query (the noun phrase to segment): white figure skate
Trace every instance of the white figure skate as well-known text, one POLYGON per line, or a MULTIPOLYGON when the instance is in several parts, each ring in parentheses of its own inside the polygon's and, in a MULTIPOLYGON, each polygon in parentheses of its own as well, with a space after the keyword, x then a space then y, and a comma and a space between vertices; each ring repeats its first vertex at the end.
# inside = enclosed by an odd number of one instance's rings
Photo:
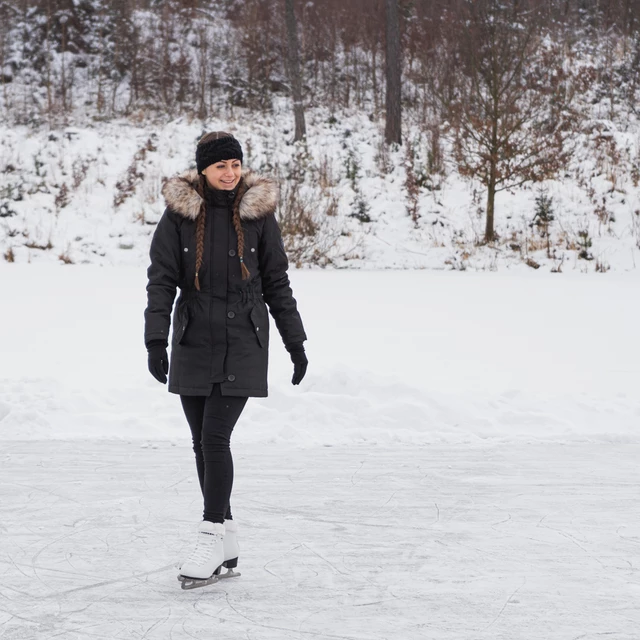
POLYGON ((225 530, 223 524, 203 521, 199 524, 195 548, 189 558, 181 565, 178 579, 182 584, 182 589, 191 589, 206 586, 217 582, 224 560, 224 544, 225 530))
POLYGON ((216 532, 220 535, 222 525, 203 521, 199 527, 196 548, 190 558, 178 566, 179 574, 178 579, 182 584, 182 589, 191 589, 210 585, 220 580, 240 576, 241 574, 233 569, 237 567, 239 552, 239 548, 237 540, 237 524, 231 520, 225 520, 223 530, 222 553, 223 561, 219 564, 220 556, 219 549, 213 551, 211 559, 205 561, 205 566, 202 566, 202 559, 207 553, 205 546, 199 551, 198 546, 205 545, 219 544, 218 540, 214 543, 210 535, 205 538, 202 537, 204 527, 206 536, 208 532, 216 532), (217 567, 214 571, 207 576, 213 565, 217 567), (227 568, 227 573, 221 573, 221 567, 227 568))

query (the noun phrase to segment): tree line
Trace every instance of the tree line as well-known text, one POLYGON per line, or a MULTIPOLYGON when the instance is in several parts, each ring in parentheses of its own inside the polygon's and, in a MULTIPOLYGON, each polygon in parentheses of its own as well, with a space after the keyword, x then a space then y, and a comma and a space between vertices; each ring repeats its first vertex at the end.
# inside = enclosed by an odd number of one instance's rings
MULTIPOLYGON (((386 79, 387 36, 397 40, 404 75, 402 108, 427 110, 435 99, 434 84, 445 81, 453 84, 464 63, 447 70, 448 78, 440 78, 442 52, 460 44, 469 28, 469 14, 480 7, 513 24, 525 25, 534 19, 541 31, 569 49, 576 43, 598 45, 607 37, 615 37, 637 55, 640 0, 304 0, 220 0, 215 3, 193 0, 0 0, 0 58, 3 113, 27 121, 51 111, 60 115, 83 106, 103 117, 124 117, 142 109, 172 116, 188 113, 204 119, 226 104, 261 111, 270 109, 275 95, 290 95, 295 90, 290 79, 291 43, 297 44, 302 98, 306 107, 323 106, 333 111, 354 108, 383 114, 385 106, 386 79), (390 21, 395 14, 397 23, 389 35, 390 21), (291 23, 297 26, 292 36, 291 23)), ((638 64, 625 71, 633 82, 637 82, 638 64)), ((598 70, 601 84, 608 70, 598 70)))
POLYGON ((201 119, 238 107, 257 113, 269 112, 278 96, 292 100, 292 129, 297 140, 305 136, 305 110, 324 107, 334 117, 355 109, 386 121, 385 136, 388 144, 402 144, 402 122, 409 119, 432 137, 436 155, 438 135, 450 134, 459 172, 480 181, 487 189, 486 241, 493 240, 494 196, 501 190, 553 177, 567 161, 573 133, 579 125, 578 98, 587 94, 605 102, 612 120, 621 106, 634 112, 640 71, 640 0, 280 0, 104 0, 0 0, 0 104, 5 121, 21 124, 59 123, 80 112, 94 119, 194 116, 201 119))

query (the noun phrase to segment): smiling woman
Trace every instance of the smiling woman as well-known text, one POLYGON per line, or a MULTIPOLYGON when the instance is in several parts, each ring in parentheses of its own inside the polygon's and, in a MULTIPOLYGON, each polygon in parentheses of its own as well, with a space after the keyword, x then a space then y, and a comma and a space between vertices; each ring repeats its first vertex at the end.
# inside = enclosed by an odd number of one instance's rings
POLYGON ((222 190, 232 190, 237 186, 241 178, 243 154, 240 146, 232 135, 224 132, 212 132, 204 136, 198 143, 197 158, 199 168, 204 167, 200 173, 205 176, 209 187, 222 190), (209 165, 210 160, 221 155, 229 156, 229 159, 219 159, 209 165))
POLYGON ((169 391, 178 394, 192 434, 197 470, 204 499, 203 521, 199 524, 196 548, 179 572, 185 589, 215 581, 223 565, 231 572, 238 562, 236 531, 229 504, 233 480, 233 465, 230 448, 230 436, 250 396, 266 398, 270 312, 294 364, 293 385, 299 384, 306 373, 307 361, 303 344, 306 336, 287 275, 288 261, 275 215, 278 189, 272 180, 244 170, 241 144, 228 132, 215 132, 205 135, 196 145, 196 168, 169 180, 162 189, 167 206, 151 242, 145 317, 145 343, 149 352, 149 370, 159 382, 166 383, 169 374, 169 391), (175 305, 170 363, 166 352, 176 289, 181 293, 175 305))
POLYGON ((203 172, 209 187, 222 190, 231 190, 236 187, 241 178, 242 170, 242 163, 238 160, 222 160, 206 168, 203 172))

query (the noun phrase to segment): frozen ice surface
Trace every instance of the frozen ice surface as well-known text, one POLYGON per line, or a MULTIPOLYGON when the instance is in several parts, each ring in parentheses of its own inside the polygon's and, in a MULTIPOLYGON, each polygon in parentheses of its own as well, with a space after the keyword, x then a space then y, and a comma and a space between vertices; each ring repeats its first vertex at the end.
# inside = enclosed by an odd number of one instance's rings
POLYGON ((240 578, 188 592, 181 590, 174 565, 189 552, 201 513, 201 499, 180 400, 149 376, 142 337, 146 279, 143 269, 0 263, 0 640, 185 640, 191 638, 225 640, 638 640, 640 636, 640 470, 640 362, 638 274, 510 274, 496 273, 291 271, 291 279, 308 334, 309 371, 300 387, 291 387, 291 363, 272 325, 268 398, 251 399, 233 434, 236 471, 233 507, 241 532, 240 578))
POLYGON ((278 444, 235 447, 236 477, 233 507, 240 529, 242 578, 191 591, 182 591, 173 566, 189 549, 202 506, 189 447, 160 440, 154 448, 123 440, 3 442, 1 473, 2 580, 0 584, 0 637, 8 639, 171 639, 204 638, 264 640, 332 639, 543 640, 636 640, 640 633, 640 509, 638 498, 638 445, 530 444, 395 446, 358 445, 301 449, 278 444))

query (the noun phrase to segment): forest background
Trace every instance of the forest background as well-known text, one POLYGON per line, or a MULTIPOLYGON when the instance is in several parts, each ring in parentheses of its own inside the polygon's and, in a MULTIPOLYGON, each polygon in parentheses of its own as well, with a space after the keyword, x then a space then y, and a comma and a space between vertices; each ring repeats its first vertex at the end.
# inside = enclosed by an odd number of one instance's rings
POLYGON ((281 189, 278 215, 293 264, 361 268, 510 269, 564 271, 634 270, 640 258, 640 133, 637 110, 640 75, 640 0, 223 0, 213 3, 190 0, 20 0, 0 3, 0 254, 7 262, 60 261, 65 263, 146 264, 150 236, 164 208, 159 189, 168 177, 193 165, 193 144, 206 129, 230 129, 243 142, 247 166, 277 178, 281 189))

